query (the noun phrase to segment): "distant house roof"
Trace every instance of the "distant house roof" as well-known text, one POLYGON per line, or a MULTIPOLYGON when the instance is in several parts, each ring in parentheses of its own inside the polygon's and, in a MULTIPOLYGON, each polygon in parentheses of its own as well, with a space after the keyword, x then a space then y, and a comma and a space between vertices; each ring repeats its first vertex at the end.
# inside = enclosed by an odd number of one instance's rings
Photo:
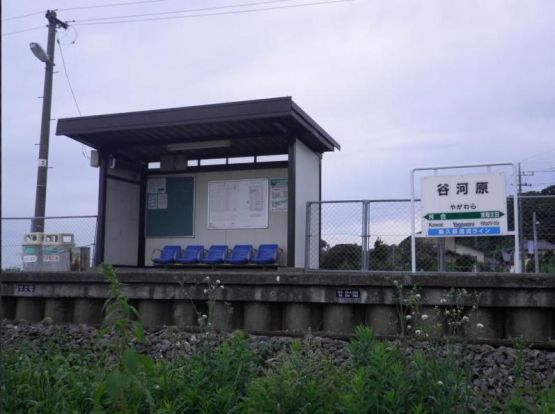
MULTIPOLYGON (((538 250, 541 251, 555 251, 555 244, 549 242, 545 240, 538 240, 537 245, 538 243, 538 250)), ((527 244, 528 250, 534 250, 534 241, 532 240, 527 240, 527 244)))
POLYGON ((319 153, 340 149, 340 145, 298 106, 293 101, 291 97, 277 98, 145 111, 90 116, 60 119, 57 124, 56 135, 64 135, 98 150, 103 151, 120 158, 144 162, 159 161, 161 155, 169 152, 171 144, 189 144, 187 155, 189 159, 197 159, 286 154, 291 140, 297 138, 313 151, 319 153), (226 142, 226 145, 219 145, 213 141, 226 142), (208 142, 215 144, 210 148, 208 142))

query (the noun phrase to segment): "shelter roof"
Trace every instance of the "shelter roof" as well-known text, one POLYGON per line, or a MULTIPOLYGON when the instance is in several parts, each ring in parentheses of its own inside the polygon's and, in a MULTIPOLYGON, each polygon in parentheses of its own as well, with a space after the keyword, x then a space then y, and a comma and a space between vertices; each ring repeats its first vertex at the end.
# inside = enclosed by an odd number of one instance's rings
POLYGON ((60 119, 57 124, 56 135, 64 135, 93 148, 119 158, 145 162, 159 161, 162 154, 184 151, 189 159, 199 159, 288 154, 288 146, 292 139, 297 138, 313 151, 319 153, 340 149, 340 145, 296 104, 291 97, 275 98, 166 109, 100 115, 60 119))

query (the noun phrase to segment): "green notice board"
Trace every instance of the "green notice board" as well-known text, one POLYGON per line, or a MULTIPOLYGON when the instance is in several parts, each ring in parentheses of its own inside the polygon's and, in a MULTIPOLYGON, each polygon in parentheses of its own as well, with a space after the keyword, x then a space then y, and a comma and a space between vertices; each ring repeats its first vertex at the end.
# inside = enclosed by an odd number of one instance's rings
POLYGON ((194 177, 154 177, 147 180, 146 209, 146 237, 157 237, 190 236, 194 235, 194 177))

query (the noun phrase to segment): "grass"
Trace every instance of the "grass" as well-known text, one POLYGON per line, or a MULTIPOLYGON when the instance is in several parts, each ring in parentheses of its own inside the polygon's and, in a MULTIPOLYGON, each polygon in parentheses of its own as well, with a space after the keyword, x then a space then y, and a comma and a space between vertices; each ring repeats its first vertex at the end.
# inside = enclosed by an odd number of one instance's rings
POLYGON ((1 413, 84 413, 95 412, 118 413, 436 413, 498 412, 503 413, 553 413, 555 405, 555 385, 546 390, 531 390, 517 385, 509 399, 503 402, 485 401, 473 389, 466 371, 454 358, 436 358, 432 352, 415 352, 409 355, 385 342, 374 339, 370 328, 358 327, 355 339, 349 344, 349 359, 344 365, 337 366, 308 342, 294 341, 287 352, 279 356, 274 367, 261 370, 262 360, 249 348, 247 335, 239 332, 216 350, 205 349, 191 357, 171 361, 161 360, 144 365, 132 362, 134 356, 120 363, 107 356, 95 356, 90 352, 58 351, 47 344, 25 348, 3 349, 3 375, 1 413))
POLYGON ((349 359, 339 366, 309 340, 293 342, 288 350, 280 354, 269 368, 249 346, 248 336, 240 331, 217 348, 203 347, 193 357, 156 361, 141 352, 133 345, 146 341, 142 327, 133 317, 137 313, 121 293, 121 287, 112 268, 107 265, 104 270, 112 288, 110 297, 105 306, 106 318, 97 342, 105 341, 107 334, 112 340, 109 345, 80 348, 62 346, 64 338, 54 337, 31 341, 24 346, 3 348, 0 413, 240 413, 339 413, 348 414, 371 413, 555 413, 555 383, 548 389, 533 389, 524 385, 525 369, 522 363, 515 368, 516 381, 510 396, 504 401, 490 400, 474 390, 469 363, 450 352, 440 358, 438 349, 432 346, 421 351, 405 352, 388 342, 376 340, 368 327, 356 327, 355 337, 348 346, 349 359))

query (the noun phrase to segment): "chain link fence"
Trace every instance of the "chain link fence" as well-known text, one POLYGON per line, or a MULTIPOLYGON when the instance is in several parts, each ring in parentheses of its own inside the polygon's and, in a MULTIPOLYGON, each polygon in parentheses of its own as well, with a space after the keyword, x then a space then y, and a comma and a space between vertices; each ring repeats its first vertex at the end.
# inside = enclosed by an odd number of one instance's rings
MULTIPOLYGON (((306 270, 381 271, 411 271, 411 204, 409 199, 396 200, 374 200, 310 202, 307 206, 306 270)), ((514 236, 484 237, 455 237, 436 239, 416 237, 416 266, 418 271, 491 272, 508 272, 514 269, 514 236)), ((529 272, 555 273, 555 195, 519 196, 522 269, 529 272), (534 226, 533 215, 536 219, 534 226)), ((514 231, 514 215, 512 198, 508 197, 507 205, 509 231, 514 231)), ((420 201, 416 200, 415 207, 417 233, 421 227, 420 201)))
MULTIPOLYGON (((11 217, 9 218, 2 218, 1 239, 1 266, 2 270, 19 271, 23 269, 23 260, 25 243, 24 238, 26 234, 30 233, 33 217, 11 217)), ((97 216, 65 216, 61 217, 44 217, 44 234, 72 234, 74 237, 74 243, 76 247, 90 247, 91 266, 94 252, 97 222, 97 216)))

